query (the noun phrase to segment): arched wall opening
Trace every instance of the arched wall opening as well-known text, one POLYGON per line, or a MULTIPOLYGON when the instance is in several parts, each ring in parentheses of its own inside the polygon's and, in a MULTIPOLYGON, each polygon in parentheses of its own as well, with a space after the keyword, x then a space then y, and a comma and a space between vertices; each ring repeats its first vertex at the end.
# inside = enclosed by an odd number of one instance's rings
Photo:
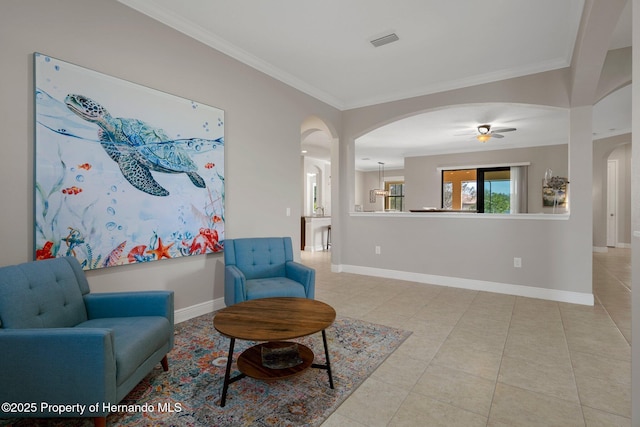
POLYGON ((593 252, 606 252, 609 247, 630 247, 631 241, 631 134, 630 133, 593 141, 593 252))
MULTIPOLYGON (((322 250, 327 248, 328 226, 332 225, 332 240, 336 233, 333 215, 337 208, 338 189, 335 185, 337 174, 333 172, 338 166, 338 137, 334 126, 318 116, 310 116, 304 120, 301 126, 301 168, 302 172, 301 183, 302 194, 301 243, 301 250, 322 250)), ((335 243, 331 241, 331 248, 335 247, 335 243)))
MULTIPOLYGON (((400 277, 415 281, 525 295, 590 304, 593 300, 590 287, 590 266, 578 272, 566 270, 566 266, 579 260, 582 265, 591 251, 591 233, 576 233, 587 224, 591 226, 591 215, 584 215, 586 199, 591 206, 591 198, 586 196, 584 174, 591 169, 591 155, 586 156, 585 149, 591 151, 590 108, 571 108, 561 73, 552 72, 512 80, 344 112, 342 121, 341 178, 345 180, 341 202, 347 207, 340 217, 344 224, 344 242, 337 264, 341 271, 372 275, 400 277), (531 215, 469 216, 474 214, 357 212, 355 208, 356 140, 386 124, 427 112, 431 113, 454 107, 487 104, 508 106, 519 105, 554 109, 569 117, 562 128, 563 136, 557 143, 566 147, 563 168, 552 166, 555 174, 567 176, 570 164, 576 176, 576 212, 571 215, 547 215, 538 211, 531 215), (514 258, 523 259, 522 267, 514 268, 514 258), (532 85, 546 90, 530 91, 532 85), (550 241, 557 242, 548 250, 550 241)), ((406 163, 418 157, 430 157, 422 154, 405 158, 404 173, 407 185, 407 198, 422 191, 415 183, 435 182, 440 180, 416 174, 412 177, 411 171, 426 170, 406 163)), ((530 179, 539 183, 537 203, 542 206, 542 181, 545 169, 549 167, 547 159, 543 159, 540 173, 530 179)), ((465 153, 476 163, 478 154, 493 154, 511 150, 491 150, 465 153)), ((494 118, 470 117, 477 125, 494 118)), ((416 207, 431 205, 418 200, 416 207)), ((536 127, 532 132, 539 137, 541 130, 536 127)), ((511 123, 498 123, 507 127, 511 123)))
MULTIPOLYGON (((395 120, 387 120, 357 137, 354 142, 354 203, 356 207, 362 206, 364 211, 376 210, 380 203, 369 200, 370 188, 375 188, 380 178, 378 162, 384 163, 384 181, 388 183, 401 180, 406 186, 404 210, 428 207, 441 208, 441 198, 440 177, 433 174, 437 167, 447 167, 499 165, 527 162, 532 163, 528 168, 532 177, 543 177, 546 169, 552 169, 554 175, 568 177, 569 110, 565 108, 521 103, 467 103, 417 111, 412 114, 403 114, 395 120), (478 126, 488 124, 494 129, 509 129, 484 143, 477 140, 478 126)), ((542 202, 542 188, 537 179, 529 183, 528 199, 533 213, 553 213, 542 202)), ((564 207, 556 213, 566 213, 568 208, 564 207)))
POLYGON ((631 110, 632 86, 628 80, 627 84, 616 88, 608 93, 595 104, 593 111, 593 251, 598 252, 606 252, 608 247, 630 247, 631 241, 631 138, 631 110))

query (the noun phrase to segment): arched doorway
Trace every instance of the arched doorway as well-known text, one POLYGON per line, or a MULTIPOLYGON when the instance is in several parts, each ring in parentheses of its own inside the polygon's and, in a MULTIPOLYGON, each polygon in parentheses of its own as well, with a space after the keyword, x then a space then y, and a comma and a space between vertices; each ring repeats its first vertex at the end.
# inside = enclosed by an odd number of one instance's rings
POLYGON ((606 252, 608 247, 628 247, 631 242, 631 132, 631 83, 610 93, 593 106, 593 251, 598 252, 606 252))
POLYGON ((315 116, 310 116, 301 124, 301 141, 302 187, 301 249, 311 251, 328 250, 329 226, 333 227, 332 213, 334 208, 334 202, 332 181, 333 171, 337 163, 337 137, 325 121, 315 116))

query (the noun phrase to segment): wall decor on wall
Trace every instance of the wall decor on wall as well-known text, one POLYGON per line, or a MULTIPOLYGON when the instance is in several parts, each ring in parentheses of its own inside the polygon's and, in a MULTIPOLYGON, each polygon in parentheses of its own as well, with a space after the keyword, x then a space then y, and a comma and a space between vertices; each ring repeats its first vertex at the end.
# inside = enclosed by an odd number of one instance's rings
POLYGON ((564 208, 567 204, 567 185, 569 182, 566 177, 552 176, 549 170, 543 180, 542 196, 543 200, 543 207, 553 207, 555 214, 555 209, 560 206, 564 208))
POLYGON ((34 239, 36 259, 75 256, 86 270, 222 251, 224 236, 224 111, 68 63, 40 53, 35 53, 35 162, 34 239))

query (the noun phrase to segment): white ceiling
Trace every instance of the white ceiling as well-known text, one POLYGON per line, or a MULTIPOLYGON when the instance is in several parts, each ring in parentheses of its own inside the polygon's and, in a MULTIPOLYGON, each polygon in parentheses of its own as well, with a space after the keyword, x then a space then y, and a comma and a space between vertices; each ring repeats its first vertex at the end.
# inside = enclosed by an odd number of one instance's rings
MULTIPOLYGON (((269 0, 216 1, 212 0, 118 0, 137 10, 306 93, 343 110, 540 72, 569 66, 585 0, 399 0, 394 2, 378 0, 269 0), (372 46, 369 40, 395 32, 401 40, 378 48, 372 46)), ((377 161, 384 161, 390 168, 403 166, 399 162, 402 156, 443 152, 447 146, 448 152, 487 147, 469 137, 455 135, 485 122, 501 127, 506 126, 519 128, 500 140, 491 138, 490 142, 504 147, 534 144, 527 130, 544 128, 550 142, 566 140, 566 111, 542 110, 528 106, 487 104, 442 110, 406 119, 377 130, 357 141, 356 169, 377 169, 377 161), (362 157, 373 159, 368 164, 362 157)), ((319 131, 306 137, 302 144, 312 157, 328 157, 328 138, 319 131)), ((612 42, 612 48, 631 46, 631 14, 625 11, 612 42)), ((621 123, 615 125, 603 124, 603 129, 621 129, 621 123)), ((618 102, 627 102, 626 96, 620 96, 618 102)))
POLYGON ((404 167, 404 157, 465 152, 559 144, 566 143, 568 136, 568 111, 564 109, 545 109, 528 105, 510 104, 480 104, 457 106, 410 117, 379 128, 356 140, 356 164, 358 170, 375 170, 380 159, 384 159, 386 169, 396 169, 404 167), (481 143, 475 138, 477 125, 489 122, 494 128, 515 127, 517 131, 504 134, 504 138, 491 138, 487 143, 481 143), (545 122, 543 130, 535 128, 535 124, 545 122))
MULTIPOLYGON (((566 144, 569 138, 569 111, 565 109, 526 105, 496 103, 457 106, 415 116, 395 122, 377 129, 355 140, 356 150, 356 170, 369 171, 377 170, 379 161, 385 162, 385 169, 400 169, 404 167, 404 157, 456 153, 562 144, 566 144), (493 128, 513 127, 518 130, 504 134, 504 138, 499 139, 491 138, 487 143, 481 143, 475 138, 477 125, 489 122, 493 128)), ((610 94, 595 105, 593 112, 593 130, 594 140, 631 132, 631 84, 610 94)), ((323 137, 322 133, 313 135, 318 139, 312 143, 318 145, 323 137)))

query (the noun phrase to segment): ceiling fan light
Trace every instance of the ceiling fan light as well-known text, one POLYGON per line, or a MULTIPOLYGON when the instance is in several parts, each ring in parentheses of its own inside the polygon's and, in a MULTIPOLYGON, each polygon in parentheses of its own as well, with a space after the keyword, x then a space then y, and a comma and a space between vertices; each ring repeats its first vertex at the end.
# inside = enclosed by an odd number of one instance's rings
POLYGON ((491 135, 489 134, 480 134, 475 137, 481 142, 487 142, 491 137, 491 135))
POLYGON ((477 127, 479 133, 483 135, 489 134, 490 130, 490 125, 481 125, 477 127))

